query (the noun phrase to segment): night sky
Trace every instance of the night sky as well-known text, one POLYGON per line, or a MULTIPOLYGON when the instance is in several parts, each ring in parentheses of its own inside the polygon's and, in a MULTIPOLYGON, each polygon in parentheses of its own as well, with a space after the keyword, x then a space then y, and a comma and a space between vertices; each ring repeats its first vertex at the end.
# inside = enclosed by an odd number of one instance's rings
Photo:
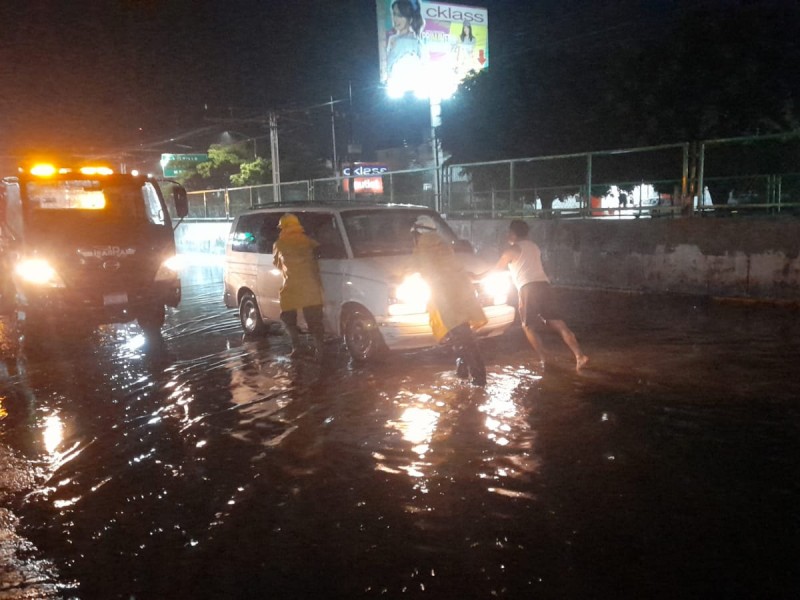
MULTIPOLYGON (((230 129, 257 137, 266 131, 255 120, 274 109, 283 111, 282 134, 306 135, 309 128, 321 141, 330 137, 330 109, 318 106, 333 97, 344 102, 338 105, 340 136, 353 139, 369 149, 419 141, 428 118, 424 102, 389 102, 380 86, 375 8, 373 0, 233 0, 206 2, 199 0, 33 0, 3 2, 0 8, 0 155, 7 158, 33 148, 56 148, 99 153, 146 147, 175 152, 166 140, 181 139, 183 151, 204 151, 205 137, 192 138, 192 132, 230 129)), ((670 22, 697 6, 735 7, 753 2, 630 0, 603 3, 592 0, 487 0, 471 4, 489 8, 490 64, 504 69, 522 63, 537 45, 572 51, 586 49, 589 65, 602 63, 606 50, 620 44, 645 44, 668 31, 670 22)))

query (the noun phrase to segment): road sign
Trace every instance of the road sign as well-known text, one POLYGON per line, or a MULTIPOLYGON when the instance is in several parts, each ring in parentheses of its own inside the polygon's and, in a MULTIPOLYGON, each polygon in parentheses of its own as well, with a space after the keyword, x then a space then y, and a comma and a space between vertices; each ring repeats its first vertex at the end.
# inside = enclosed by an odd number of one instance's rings
POLYGON ((162 154, 160 162, 164 177, 177 177, 183 174, 187 171, 192 170, 199 164, 203 162, 207 162, 209 159, 207 154, 162 154))

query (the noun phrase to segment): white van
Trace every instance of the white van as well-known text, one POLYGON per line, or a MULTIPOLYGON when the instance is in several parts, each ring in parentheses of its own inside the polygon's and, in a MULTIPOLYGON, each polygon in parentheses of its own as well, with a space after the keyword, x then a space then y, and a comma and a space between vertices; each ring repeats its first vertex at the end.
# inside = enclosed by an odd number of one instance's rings
MULTIPOLYGON (((468 242, 458 239, 438 213, 426 207, 405 205, 323 204, 292 203, 254 209, 235 217, 227 243, 224 272, 224 302, 228 308, 237 308, 243 329, 248 335, 263 332, 270 321, 280 321, 279 291, 283 282, 281 272, 273 266, 272 248, 279 234, 278 221, 288 211, 298 216, 308 235, 319 243, 319 262, 324 294, 324 316, 326 333, 343 338, 352 359, 366 362, 384 349, 416 349, 435 345, 426 308, 428 287, 412 268, 413 237, 410 230, 419 215, 429 215, 437 224, 439 234, 451 241, 467 271, 484 272, 492 266, 476 256, 468 242)), ((493 273, 475 287, 489 322, 477 332, 482 337, 502 334, 514 321, 515 309, 506 302, 512 285, 507 273, 493 273)))

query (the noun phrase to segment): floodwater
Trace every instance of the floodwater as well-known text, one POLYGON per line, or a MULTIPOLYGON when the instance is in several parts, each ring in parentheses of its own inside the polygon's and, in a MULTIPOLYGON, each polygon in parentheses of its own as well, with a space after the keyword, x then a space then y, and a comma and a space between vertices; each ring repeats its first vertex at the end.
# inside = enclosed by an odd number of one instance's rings
POLYGON ((243 339, 235 313, 222 307, 218 269, 196 269, 187 276, 182 305, 169 315, 162 347, 148 349, 135 325, 105 326, 83 341, 55 342, 17 352, 6 326, 0 365, 0 598, 160 599, 165 598, 797 598, 800 585, 800 322, 792 307, 716 303, 702 299, 560 290, 570 323, 592 361, 580 375, 557 338, 544 336, 555 357, 544 373, 537 370, 518 328, 481 346, 490 372, 485 390, 455 380, 449 356, 441 350, 396 354, 373 366, 354 366, 333 340, 322 363, 288 359, 288 340, 278 332, 259 339, 243 339))

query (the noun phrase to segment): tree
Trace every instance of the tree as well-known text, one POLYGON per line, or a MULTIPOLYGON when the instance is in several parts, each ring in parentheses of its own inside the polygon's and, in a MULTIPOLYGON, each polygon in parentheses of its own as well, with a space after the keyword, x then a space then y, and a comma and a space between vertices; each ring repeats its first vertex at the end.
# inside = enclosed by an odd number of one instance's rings
POLYGON ((231 175, 230 180, 232 185, 238 187, 252 185, 257 185, 267 183, 271 183, 272 179, 271 166, 270 162, 264 158, 258 157, 250 162, 244 162, 239 165, 240 173, 231 175))
POLYGON ((215 144, 210 146, 208 151, 209 161, 204 163, 200 163, 197 168, 197 173, 204 181, 214 184, 210 187, 229 187, 231 184, 231 177, 240 172, 240 166, 246 159, 245 149, 237 145, 219 145, 215 144))
POLYGON ((190 166, 179 179, 188 189, 211 189, 272 183, 270 163, 267 159, 258 157, 249 161, 249 149, 244 143, 226 145, 216 144, 210 146, 208 150, 208 161, 190 166))
MULTIPOLYGON (((702 10, 677 11, 633 35, 609 22, 597 22, 598 31, 548 31, 549 38, 523 36, 526 45, 514 46, 514 60, 495 60, 489 70, 465 81, 454 99, 443 105, 440 136, 454 163, 694 141, 706 139, 791 131, 797 128, 800 99, 800 79, 793 75, 800 60, 800 46, 795 42, 800 28, 800 8, 793 4, 764 2, 714 5, 702 10)), ((537 31, 549 27, 544 17, 537 25, 537 31)))

